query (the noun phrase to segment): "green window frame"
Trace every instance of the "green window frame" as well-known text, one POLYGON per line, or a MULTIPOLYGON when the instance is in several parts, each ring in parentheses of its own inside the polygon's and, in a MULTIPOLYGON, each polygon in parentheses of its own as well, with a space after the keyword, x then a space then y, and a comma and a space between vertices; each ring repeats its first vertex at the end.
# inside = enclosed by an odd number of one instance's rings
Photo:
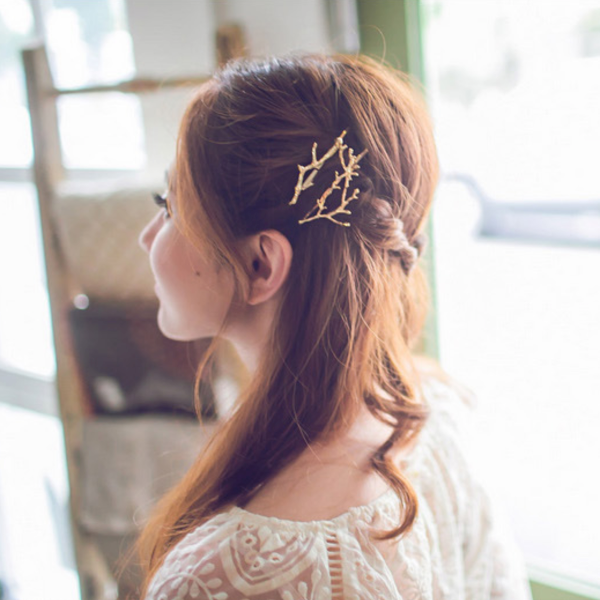
MULTIPOLYGON (((361 53, 383 60, 388 64, 409 74, 423 84, 424 80, 420 18, 420 0, 356 0, 358 15, 361 53)), ((426 270, 431 291, 432 306, 426 324, 419 351, 435 359, 439 359, 439 351, 437 334, 435 273, 434 272, 434 248, 430 243, 426 250, 427 259, 423 263, 426 270)), ((427 224, 426 230, 429 240, 433 240, 433 228, 431 217, 427 224)))

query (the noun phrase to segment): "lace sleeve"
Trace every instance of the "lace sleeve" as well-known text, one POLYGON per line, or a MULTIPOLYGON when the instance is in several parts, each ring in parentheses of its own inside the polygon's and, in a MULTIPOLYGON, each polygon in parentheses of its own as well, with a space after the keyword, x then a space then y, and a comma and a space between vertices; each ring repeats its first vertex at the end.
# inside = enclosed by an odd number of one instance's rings
POLYGON ((308 598, 316 600, 324 600, 330 597, 329 575, 322 559, 325 548, 320 548, 322 541, 320 537, 251 523, 244 523, 231 519, 209 532, 205 526, 188 536, 170 553, 151 583, 145 600, 240 600, 245 599, 266 600, 308 598))

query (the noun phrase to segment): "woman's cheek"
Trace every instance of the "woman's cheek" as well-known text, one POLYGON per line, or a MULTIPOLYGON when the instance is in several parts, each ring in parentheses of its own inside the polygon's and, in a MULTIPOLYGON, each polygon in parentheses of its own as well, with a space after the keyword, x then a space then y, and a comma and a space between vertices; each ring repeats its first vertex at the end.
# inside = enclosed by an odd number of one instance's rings
POLYGON ((156 279, 162 278, 176 267, 177 256, 174 250, 176 245, 166 231, 161 230, 157 235, 150 253, 150 261, 151 267, 156 279))

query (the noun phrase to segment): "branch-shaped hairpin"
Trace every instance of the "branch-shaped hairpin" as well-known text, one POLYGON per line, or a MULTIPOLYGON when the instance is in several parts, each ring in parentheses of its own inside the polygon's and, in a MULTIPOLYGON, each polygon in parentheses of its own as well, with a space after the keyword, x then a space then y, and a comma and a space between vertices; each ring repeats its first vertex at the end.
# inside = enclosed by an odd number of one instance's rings
POLYGON ((311 210, 297 223, 302 224, 321 218, 326 218, 339 225, 349 227, 350 223, 337 220, 336 216, 344 214, 348 215, 352 212, 346 208, 350 203, 358 197, 359 189, 355 188, 350 196, 348 196, 349 187, 353 178, 358 176, 359 162, 367 152, 366 148, 360 155, 354 155, 354 150, 344 143, 344 137, 348 131, 344 130, 336 140, 334 144, 321 158, 317 160, 317 142, 312 145, 312 162, 306 166, 298 165, 299 173, 294 195, 288 205, 295 205, 302 191, 314 185, 314 180, 317 174, 327 160, 331 159, 337 152, 342 169, 341 173, 336 170, 333 182, 321 196, 311 210), (326 205, 326 201, 334 190, 341 190, 340 206, 330 211, 326 205), (343 187, 339 186, 343 181, 343 187), (347 149, 347 155, 344 154, 347 149))

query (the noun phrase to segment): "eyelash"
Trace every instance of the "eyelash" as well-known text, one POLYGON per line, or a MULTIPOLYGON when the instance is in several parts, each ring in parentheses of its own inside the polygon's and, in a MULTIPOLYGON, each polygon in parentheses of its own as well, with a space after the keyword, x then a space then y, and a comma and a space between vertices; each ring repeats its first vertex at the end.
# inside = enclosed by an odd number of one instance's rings
POLYGON ((170 211, 166 194, 153 193, 152 197, 156 205, 164 209, 165 213, 165 218, 168 219, 170 218, 170 211))

